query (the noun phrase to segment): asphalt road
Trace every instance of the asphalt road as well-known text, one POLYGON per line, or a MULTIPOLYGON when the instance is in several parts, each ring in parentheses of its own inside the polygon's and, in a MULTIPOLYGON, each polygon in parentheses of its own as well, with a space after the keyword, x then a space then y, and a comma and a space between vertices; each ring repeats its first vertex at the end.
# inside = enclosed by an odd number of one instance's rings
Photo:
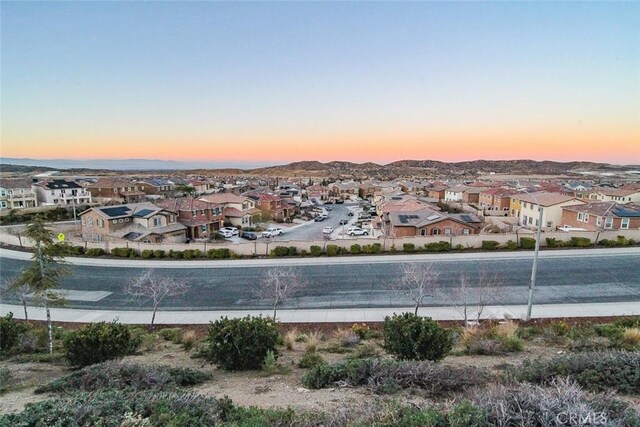
MULTIPOLYGON (((637 253, 602 256, 589 255, 585 250, 585 255, 569 258, 541 257, 538 267, 538 281, 535 296, 536 303, 640 302, 640 257, 637 253)), ((391 258, 388 262, 366 263, 354 256, 342 265, 305 265, 295 267, 308 284, 297 297, 283 304, 282 308, 333 308, 392 307, 411 306, 410 302, 391 287, 400 274, 401 264, 391 258)), ((167 310, 209 310, 265 308, 268 304, 254 297, 255 288, 266 268, 241 265, 227 268, 204 268, 156 269, 157 273, 186 279, 191 285, 190 291, 181 297, 165 301, 161 308, 167 310)), ((497 252, 491 260, 463 259, 453 262, 433 261, 434 267, 440 273, 441 295, 426 300, 425 305, 446 306, 451 304, 460 273, 475 277, 481 268, 499 274, 503 283, 499 298, 490 304, 522 304, 526 302, 531 266, 531 259, 502 259, 497 252)), ((66 290, 112 292, 109 296, 97 301, 70 300, 67 307, 97 309, 149 309, 148 303, 131 299, 122 292, 123 285, 143 272, 143 268, 92 266, 74 266, 70 276, 64 279, 62 288, 66 290)), ((27 261, 1 258, 0 278, 12 277, 26 265, 27 261)), ((4 298, 5 303, 16 303, 16 299, 4 298)))

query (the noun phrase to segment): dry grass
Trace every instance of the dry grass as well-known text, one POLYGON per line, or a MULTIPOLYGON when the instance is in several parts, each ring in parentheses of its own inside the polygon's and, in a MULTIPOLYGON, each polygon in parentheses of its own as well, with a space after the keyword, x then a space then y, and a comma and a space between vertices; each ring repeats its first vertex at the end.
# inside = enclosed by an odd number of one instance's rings
POLYGON ((509 321, 501 323, 495 326, 495 331, 498 336, 502 338, 514 338, 518 329, 518 325, 514 322, 509 321))
POLYGON ((298 333, 297 329, 292 329, 287 332, 284 336, 284 344, 287 350, 293 350, 296 340, 298 333))
POLYGON ((480 328, 476 326, 468 326, 464 327, 460 335, 460 342, 465 348, 469 348, 472 342, 476 340, 480 332, 480 328))
POLYGON ((640 328, 625 328, 623 332, 623 337, 625 344, 629 345, 634 347, 640 345, 640 328))
POLYGON ((319 347, 322 336, 320 332, 316 331, 308 334, 308 338, 305 344, 305 351, 308 352, 313 352, 317 351, 318 347, 319 347))
POLYGON ((181 341, 183 346, 186 351, 191 350, 195 344, 197 340, 197 336, 195 331, 191 330, 187 330, 183 335, 181 341))
POLYGON ((334 332, 333 337, 341 346, 346 347, 353 347, 357 345, 361 340, 359 335, 354 332, 350 329, 340 328, 334 332))

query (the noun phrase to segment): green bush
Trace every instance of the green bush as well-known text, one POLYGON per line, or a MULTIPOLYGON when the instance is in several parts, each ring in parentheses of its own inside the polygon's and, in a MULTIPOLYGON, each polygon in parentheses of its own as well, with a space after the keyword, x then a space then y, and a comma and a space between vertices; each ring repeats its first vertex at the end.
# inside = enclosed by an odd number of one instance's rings
POLYGON ((162 366, 131 364, 118 361, 109 361, 98 364, 91 365, 37 388, 35 393, 45 393, 49 392, 62 393, 70 393, 75 391, 92 392, 108 389, 121 389, 130 388, 137 391, 146 389, 163 390, 178 387, 186 387, 200 384, 211 378, 210 374, 204 372, 182 367, 173 368, 166 366, 162 366))
POLYGON ((183 258, 186 259, 196 259, 201 257, 202 255, 201 251, 198 249, 188 249, 183 251, 183 258))
POLYGON ((482 249, 485 250, 494 250, 498 248, 500 242, 494 241, 483 240, 481 246, 482 249))
POLYGON ((227 370, 243 370, 260 369, 268 352, 272 351, 277 359, 278 354, 276 347, 280 339, 278 330, 273 320, 269 318, 247 316, 241 319, 233 319, 223 318, 210 324, 208 337, 209 345, 208 357, 210 361, 227 370))
POLYGON ((226 259, 231 257, 231 251, 227 248, 219 248, 217 249, 211 249, 207 251, 207 257, 210 259, 226 259))
POLYGON ((322 249, 321 247, 316 245, 312 245, 310 248, 310 252, 312 256, 316 256, 317 257, 322 255, 322 249))
POLYGON ((290 256, 294 256, 298 255, 298 251, 297 247, 293 246, 289 246, 291 247, 288 247, 288 255, 290 256))
POLYGON ((570 246, 577 247, 587 247, 591 246, 591 241, 589 238, 581 237, 571 237, 569 244, 570 246))
POLYGON ((336 245, 331 244, 326 246, 326 252, 327 256, 335 256, 339 254, 339 250, 340 248, 336 245))
POLYGON ((166 329, 161 329, 158 333, 164 340, 172 342, 175 344, 179 344, 181 343, 184 331, 180 328, 164 328, 166 329))
POLYGON ((435 242, 427 244, 425 244, 425 249, 429 252, 444 252, 449 251, 451 250, 451 246, 449 242, 445 241, 438 241, 440 242, 435 242))
POLYGON ((164 258, 165 254, 165 251, 163 250, 153 250, 153 255, 154 257, 159 259, 164 258))
POLYGON ((11 312, 4 316, 5 317, 0 317, 0 356, 4 356, 9 350, 17 344, 19 336, 19 330, 17 322, 13 319, 13 313, 11 312))
POLYGON ((154 258, 154 251, 152 250, 146 249, 141 252, 141 257, 147 259, 154 258))
POLYGON ((450 427, 481 427, 488 426, 487 413, 482 409, 477 407, 467 400, 464 401, 452 407, 448 415, 448 419, 450 427))
POLYGON ((289 256, 289 248, 285 246, 277 246, 271 250, 270 252, 270 256, 281 257, 289 256))
POLYGON ((362 251, 362 249, 360 245, 358 244, 352 244, 350 248, 351 254, 352 254, 356 255, 361 253, 362 251))
POLYGON ((548 360, 539 359, 527 360, 515 371, 515 375, 518 380, 541 384, 549 384, 557 378, 567 377, 575 381, 586 389, 593 391, 605 391, 610 388, 622 393, 635 394, 640 393, 640 353, 621 351, 607 351, 597 352, 580 352, 555 356, 548 360))
POLYGON ((405 313, 391 317, 386 317, 383 325, 384 347, 391 353, 402 359, 425 360, 437 361, 443 359, 451 349, 453 344, 453 338, 450 332, 431 319, 417 316, 411 313, 405 313))
POLYGON ((59 242, 55 244, 55 249, 57 253, 63 256, 69 256, 80 255, 84 254, 85 250, 84 246, 74 246, 66 242, 59 242))
POLYGON ((101 256, 105 254, 105 251, 101 248, 90 248, 86 250, 85 255, 88 256, 93 257, 97 257, 101 256))
POLYGON ((512 240, 508 240, 505 245, 505 248, 509 250, 514 250, 518 248, 518 246, 516 242, 512 240))
POLYGON ((111 253, 112 255, 118 257, 126 257, 133 258, 137 256, 136 251, 132 248, 126 248, 119 247, 111 249, 111 253))
POLYGON ((298 363, 298 367, 307 369, 312 368, 318 365, 325 363, 324 358, 316 352, 306 352, 300 359, 298 363))
POLYGON ((546 238, 546 242, 547 246, 551 248, 564 247, 565 245, 564 241, 560 240, 558 240, 555 238, 546 238))
POLYGON ((410 253, 415 252, 415 245, 412 243, 404 243, 403 246, 403 251, 407 253, 410 253))
POLYGON ((369 254, 378 254, 382 252, 382 245, 379 243, 373 243, 375 244, 370 244, 364 245, 362 249, 364 253, 369 254))
POLYGON ((464 246, 465 245, 460 244, 456 244, 454 248, 453 249, 457 251, 461 251, 465 249, 464 246))
POLYGON ((141 342, 141 340, 132 336, 128 326, 119 324, 115 322, 109 323, 102 322, 90 324, 67 334, 64 340, 65 357, 72 366, 81 367, 114 359, 118 359, 126 355, 134 354, 141 342))
POLYGON ((520 240, 520 245, 522 249, 535 249, 536 241, 534 238, 526 237, 521 237, 520 240))
POLYGON ((168 257, 172 259, 182 259, 183 257, 183 251, 169 250, 168 257))

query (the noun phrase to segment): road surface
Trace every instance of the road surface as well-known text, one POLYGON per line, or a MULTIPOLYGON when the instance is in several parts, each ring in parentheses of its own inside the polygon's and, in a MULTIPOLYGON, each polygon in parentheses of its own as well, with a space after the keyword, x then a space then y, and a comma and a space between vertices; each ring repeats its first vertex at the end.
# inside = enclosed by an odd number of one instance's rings
MULTIPOLYGON (((276 265, 291 265, 304 279, 307 285, 298 296, 283 304, 282 309, 382 308, 411 306, 411 302, 393 289, 392 284, 398 280, 403 262, 409 260, 419 262, 431 262, 440 275, 441 294, 424 300, 426 306, 447 306, 452 304, 452 296, 462 272, 474 278, 483 267, 488 272, 498 273, 502 281, 501 292, 494 305, 525 304, 531 268, 531 252, 502 253, 455 253, 432 255, 398 255, 355 257, 278 259, 223 261, 162 261, 83 259, 70 260, 84 265, 70 265, 71 275, 64 279, 62 287, 69 299, 67 308, 147 310, 150 305, 145 301, 133 300, 123 293, 123 286, 146 270, 150 266, 154 266, 157 273, 187 280, 191 286, 190 291, 182 297, 164 301, 163 310, 248 310, 265 308, 269 304, 255 297, 255 289, 266 269, 276 265)), ((544 304, 626 302, 640 302, 640 249, 623 249, 596 250, 542 251, 538 267, 538 278, 535 301, 544 304)), ((0 279, 14 277, 28 263, 4 250, 0 254, 0 279)), ((16 298, 3 298, 4 303, 17 303, 16 298)), ((19 254, 24 259, 30 254, 19 254)))

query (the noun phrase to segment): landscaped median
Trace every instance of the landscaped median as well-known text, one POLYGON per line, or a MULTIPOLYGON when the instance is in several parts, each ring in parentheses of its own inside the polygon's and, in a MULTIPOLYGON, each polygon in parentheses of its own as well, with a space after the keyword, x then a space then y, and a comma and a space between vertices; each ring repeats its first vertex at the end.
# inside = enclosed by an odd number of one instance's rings
MULTIPOLYGON (((532 234, 489 234, 487 235, 459 236, 450 237, 438 236, 393 239, 389 238, 369 239, 351 239, 328 241, 260 241, 236 244, 202 243, 180 244, 143 244, 123 242, 99 243, 84 242, 80 244, 72 242, 59 243, 62 255, 68 256, 106 257, 127 258, 188 260, 207 259, 238 259, 258 257, 309 257, 406 253, 431 253, 477 251, 507 251, 534 250, 536 241, 532 234)), ((588 232, 572 233, 543 233, 540 248, 595 248, 632 247, 640 244, 640 230, 626 230, 595 233, 588 232)), ((27 239, 0 233, 0 243, 4 246, 11 248, 29 249, 31 245, 27 239)))

